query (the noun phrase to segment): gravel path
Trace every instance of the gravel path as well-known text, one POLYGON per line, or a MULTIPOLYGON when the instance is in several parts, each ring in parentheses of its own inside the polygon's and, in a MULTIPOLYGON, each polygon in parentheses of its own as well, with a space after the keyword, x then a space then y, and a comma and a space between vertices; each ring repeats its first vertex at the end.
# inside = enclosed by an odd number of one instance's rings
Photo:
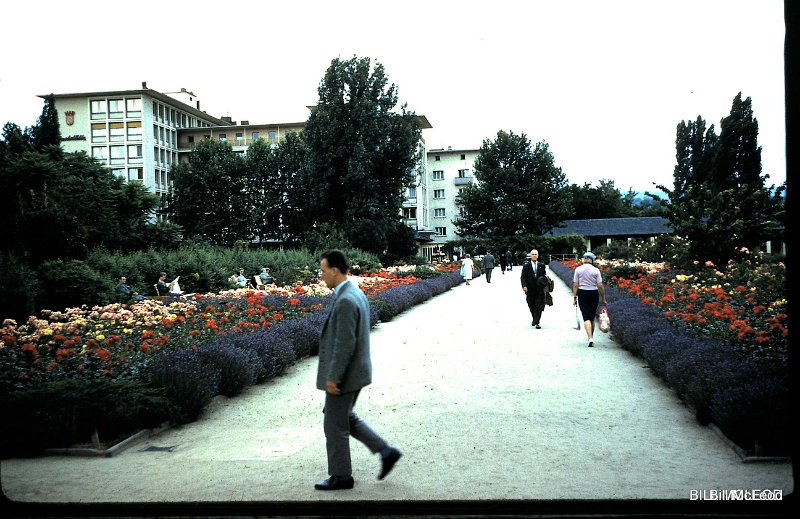
POLYGON ((263 502, 402 501, 677 500, 689 502, 692 490, 781 489, 785 497, 793 491, 792 463, 743 463, 733 450, 709 428, 699 425, 689 410, 646 367, 644 361, 619 348, 609 335, 597 334, 594 348, 587 348, 583 331, 576 331, 570 290, 556 277, 555 306, 545 308, 541 330, 532 329, 517 270, 503 275, 496 268, 491 285, 478 277, 469 287, 463 284, 379 326, 372 333, 374 383, 362 392, 355 410, 405 455, 385 481, 376 481, 380 461, 353 440, 354 490, 319 493, 312 484, 327 475, 321 408, 324 394, 314 388, 316 358, 302 360, 277 380, 251 388, 237 398, 216 398, 200 421, 164 431, 109 458, 59 456, 2 460, 2 487, 6 498, 21 503, 244 503, 263 502), (147 447, 176 447, 171 451, 141 451, 147 447))

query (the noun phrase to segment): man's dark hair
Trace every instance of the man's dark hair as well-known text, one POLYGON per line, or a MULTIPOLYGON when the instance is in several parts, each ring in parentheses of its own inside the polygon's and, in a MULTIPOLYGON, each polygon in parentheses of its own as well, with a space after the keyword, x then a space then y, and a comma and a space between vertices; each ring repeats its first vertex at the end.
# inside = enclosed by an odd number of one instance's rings
POLYGON ((350 266, 348 258, 342 251, 335 249, 326 251, 321 255, 321 259, 326 259, 329 268, 338 268, 342 274, 346 274, 349 272, 350 266))

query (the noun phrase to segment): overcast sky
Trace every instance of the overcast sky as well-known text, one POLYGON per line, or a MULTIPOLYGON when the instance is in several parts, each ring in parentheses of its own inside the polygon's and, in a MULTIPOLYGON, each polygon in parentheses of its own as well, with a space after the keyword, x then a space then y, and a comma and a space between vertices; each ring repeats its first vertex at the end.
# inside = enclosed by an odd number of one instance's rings
POLYGON ((38 94, 138 89, 144 80, 150 88, 164 92, 190 89, 201 101, 201 108, 212 115, 259 123, 305 121, 308 106, 317 103, 317 86, 333 58, 368 57, 383 64, 390 82, 397 84, 401 103, 429 120, 433 128, 423 132, 428 148, 476 149, 500 130, 526 134, 533 143, 544 139, 570 183, 597 183, 599 179, 612 179, 621 191, 653 189, 653 182, 672 186, 676 124, 701 116, 718 130, 738 91, 750 98, 758 121, 763 170, 775 185, 785 180, 784 20, 782 0, 558 1, 525 0, 327 1, 185 3, 168 0, 141 0, 136 3, 71 0, 3 3, 0 28, 5 44, 0 60, 0 124, 10 121, 23 127, 32 125, 43 109, 38 94))

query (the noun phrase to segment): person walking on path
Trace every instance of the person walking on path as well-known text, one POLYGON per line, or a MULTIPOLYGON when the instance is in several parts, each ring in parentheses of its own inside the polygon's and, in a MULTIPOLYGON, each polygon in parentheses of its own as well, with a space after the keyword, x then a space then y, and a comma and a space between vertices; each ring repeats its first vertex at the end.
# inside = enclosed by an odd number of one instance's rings
POLYGON ((573 277, 573 304, 580 309, 588 341, 587 347, 593 347, 593 335, 595 327, 595 319, 600 299, 605 306, 606 304, 601 272, 593 263, 597 257, 592 253, 587 251, 582 258, 583 264, 576 268, 573 277))
POLYGON ((512 272, 513 260, 513 256, 510 250, 507 250, 505 254, 505 259, 508 266, 508 270, 512 272))
POLYGON ((377 479, 384 480, 402 455, 399 450, 391 446, 352 411, 362 388, 370 384, 372 380, 372 370, 370 352, 370 311, 369 304, 363 292, 346 278, 350 267, 348 258, 340 250, 331 250, 323 253, 320 261, 321 279, 333 292, 330 312, 323 326, 319 344, 317 388, 325 392, 324 416, 323 425, 326 441, 329 478, 315 483, 315 489, 322 490, 352 489, 354 485, 349 442, 350 436, 365 444, 373 454, 379 452, 382 462, 382 467, 377 479))
POLYGON ((470 285, 470 281, 473 276, 473 269, 474 263, 471 258, 470 254, 466 254, 462 260, 461 271, 461 276, 466 280, 466 285, 470 285))
POLYGON ((505 272, 508 264, 505 253, 500 253, 499 256, 499 260, 503 276, 505 272))
POLYGON ((493 269, 495 266, 495 259, 490 250, 487 250, 481 261, 482 268, 484 269, 486 275, 486 279, 487 283, 491 283, 491 277, 493 269))
POLYGON ((522 288, 526 295, 526 299, 532 318, 532 325, 537 329, 541 328, 540 323, 541 315, 545 306, 545 300, 544 289, 548 283, 546 276, 546 268, 544 263, 538 261, 539 252, 534 249, 530 251, 530 261, 523 265, 521 276, 521 282, 522 288))

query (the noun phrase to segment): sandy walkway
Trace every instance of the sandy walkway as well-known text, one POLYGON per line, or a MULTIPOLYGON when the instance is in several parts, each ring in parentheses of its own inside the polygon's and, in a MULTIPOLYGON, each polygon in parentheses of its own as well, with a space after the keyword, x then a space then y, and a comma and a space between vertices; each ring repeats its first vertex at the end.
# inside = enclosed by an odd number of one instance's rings
POLYGON ((325 447, 321 424, 323 394, 314 388, 316 358, 303 360, 274 382, 250 388, 245 394, 231 399, 216 399, 200 421, 165 431, 110 458, 53 457, 2 460, 2 486, 6 499, 26 503, 134 503, 391 501, 526 500, 689 500, 692 490, 780 489, 786 497, 793 489, 792 463, 744 463, 711 429, 699 425, 671 390, 650 374, 643 361, 616 346, 609 336, 600 334, 593 349, 586 347, 582 331, 576 331, 570 292, 556 278, 555 306, 545 309, 542 330, 533 330, 516 270, 503 276, 496 268, 491 285, 480 277, 469 286, 461 285, 375 329, 372 335, 374 383, 362 392, 356 411, 405 454, 387 480, 376 481, 380 461, 353 441, 354 490, 325 493, 313 490, 313 482, 326 477, 325 447), (176 448, 172 451, 140 451, 147 446, 176 448))

